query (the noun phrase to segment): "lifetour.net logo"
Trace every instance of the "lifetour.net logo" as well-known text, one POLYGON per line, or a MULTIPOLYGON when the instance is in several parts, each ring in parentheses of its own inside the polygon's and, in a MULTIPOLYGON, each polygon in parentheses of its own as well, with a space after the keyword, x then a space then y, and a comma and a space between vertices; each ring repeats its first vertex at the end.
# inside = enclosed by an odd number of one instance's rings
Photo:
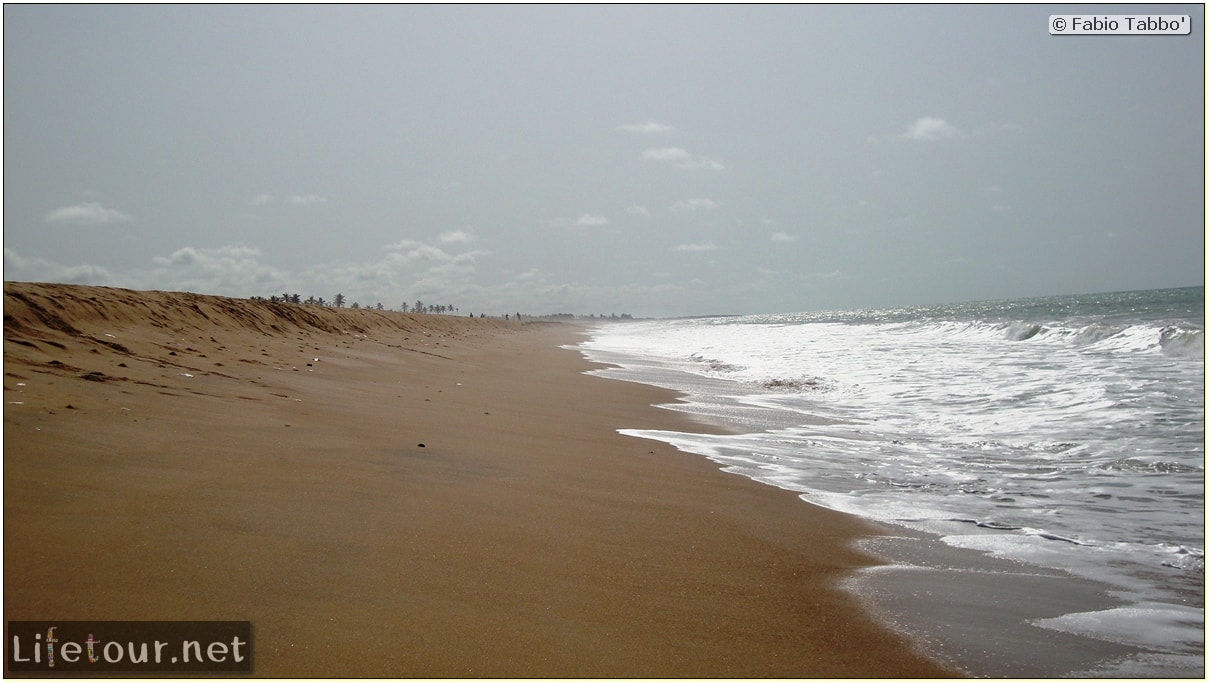
POLYGON ((37 672, 50 674, 132 672, 250 672, 252 661, 251 623, 246 621, 12 621, 7 623, 5 664, 9 673, 37 672))

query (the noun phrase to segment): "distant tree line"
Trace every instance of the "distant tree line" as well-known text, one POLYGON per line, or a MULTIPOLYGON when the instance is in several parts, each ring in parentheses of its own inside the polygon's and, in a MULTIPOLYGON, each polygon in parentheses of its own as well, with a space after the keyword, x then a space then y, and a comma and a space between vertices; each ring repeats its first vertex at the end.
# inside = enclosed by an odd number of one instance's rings
MULTIPOLYGON (((314 305, 341 308, 346 305, 346 297, 341 293, 337 293, 331 301, 326 300, 322 297, 308 296, 305 300, 297 293, 284 293, 280 295, 272 295, 267 298, 260 296, 251 296, 251 300, 300 305, 314 305)), ((425 304, 418 299, 413 305, 403 302, 398 311, 408 313, 448 314, 455 313, 460 309, 452 305, 425 304)), ((387 310, 381 302, 372 305, 368 304, 364 306, 355 301, 348 307, 355 309, 387 310)))
POLYGON ((635 319, 632 314, 625 313, 621 314, 577 314, 564 312, 562 313, 553 313, 538 315, 526 315, 526 319, 552 321, 575 320, 598 320, 631 321, 635 319))
POLYGON ((591 314, 587 315, 567 313, 557 313, 555 314, 549 314, 542 316, 537 316, 546 319, 557 319, 564 320, 583 319, 630 320, 634 319, 631 314, 625 313, 619 315, 615 313, 606 316, 605 314, 591 314))
POLYGON ((459 310, 451 305, 437 305, 431 304, 425 305, 421 300, 417 300, 409 310, 406 302, 401 306, 401 312, 422 313, 433 313, 438 314, 455 313, 459 310))
MULTIPOLYGON (((284 293, 266 298, 261 296, 251 296, 250 300, 299 305, 313 305, 340 308, 346 305, 346 297, 338 292, 330 302, 322 297, 308 296, 305 300, 298 293, 284 293)), ((390 309, 405 313, 422 314, 460 314, 460 309, 454 305, 436 304, 426 304, 420 299, 411 304, 405 302, 397 309, 390 309)), ((580 315, 568 313, 558 313, 536 316, 525 314, 524 318, 559 319, 596 319, 633 320, 632 314, 600 314, 580 315)), ((353 309, 386 310, 381 302, 371 305, 362 305, 354 301, 349 307, 353 309)), ((518 312, 514 314, 503 314, 500 318, 522 320, 522 314, 518 312)), ((481 313, 477 316, 472 312, 468 316, 486 318, 485 314, 481 313)))

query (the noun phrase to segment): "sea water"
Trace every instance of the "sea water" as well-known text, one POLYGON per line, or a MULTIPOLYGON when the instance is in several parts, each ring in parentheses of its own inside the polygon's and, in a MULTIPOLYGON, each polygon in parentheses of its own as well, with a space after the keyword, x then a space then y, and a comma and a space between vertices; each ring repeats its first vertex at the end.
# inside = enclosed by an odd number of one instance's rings
POLYGON ((732 433, 714 434, 623 429, 624 434, 664 441, 712 459, 729 471, 797 492, 813 503, 925 533, 953 548, 965 548, 1104 584, 1116 603, 1109 608, 1032 619, 1038 633, 1070 633, 1129 646, 1141 655, 1071 675, 1204 675, 1204 529, 1205 453, 1204 288, 1190 288, 874 310, 640 321, 601 325, 578 347, 588 358, 613 365, 594 374, 673 388, 686 396, 683 402, 664 406, 728 425, 732 433))

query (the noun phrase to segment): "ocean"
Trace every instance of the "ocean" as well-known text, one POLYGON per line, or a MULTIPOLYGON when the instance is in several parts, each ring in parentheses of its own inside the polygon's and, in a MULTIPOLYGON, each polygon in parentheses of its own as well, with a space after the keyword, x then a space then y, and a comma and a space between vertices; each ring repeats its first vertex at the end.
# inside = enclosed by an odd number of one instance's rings
MULTIPOLYGON (((624 434, 663 441, 710 458, 727 471, 799 493, 805 501, 886 523, 912 541, 871 546, 901 571, 947 564, 935 558, 957 551, 993 558, 1009 570, 962 565, 967 575, 1031 577, 1070 586, 1031 596, 1027 580, 1009 600, 1019 602, 1011 639, 946 625, 944 608, 930 627, 918 606, 881 601, 890 622, 926 636, 937 652, 986 675, 1204 676, 1205 400, 1204 287, 886 309, 638 321, 600 324, 578 348, 589 359, 612 365, 592 374, 675 389, 685 399, 665 406, 726 428, 726 434, 623 429, 624 434), (1018 666, 1021 647, 1058 647, 1086 648, 1087 656, 1057 657, 1039 670, 1018 666), (1103 603, 1054 600, 1079 593, 1076 584, 1094 586, 1103 603), (923 547, 933 547, 932 560, 919 559, 923 547), (974 637, 1004 642, 970 644, 974 637)), ((929 601, 961 600, 964 611, 1002 611, 1002 594, 977 588, 961 593, 954 585, 928 592, 929 601)))

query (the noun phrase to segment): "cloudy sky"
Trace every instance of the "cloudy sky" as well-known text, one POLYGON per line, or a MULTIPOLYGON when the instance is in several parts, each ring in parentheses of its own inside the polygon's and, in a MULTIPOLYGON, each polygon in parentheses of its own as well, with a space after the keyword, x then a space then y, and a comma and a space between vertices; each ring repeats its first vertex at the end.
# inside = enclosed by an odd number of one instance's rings
POLYGON ((491 314, 513 311, 668 315, 805 311, 1195 285, 1204 283, 1205 187, 1204 7, 1110 5, 1100 13, 1191 14, 1193 34, 1180 37, 1074 37, 1049 35, 1048 15, 1093 10, 1058 6, 64 6, 4 6, 4 277, 247 296, 291 292, 396 307, 418 299, 491 314))

